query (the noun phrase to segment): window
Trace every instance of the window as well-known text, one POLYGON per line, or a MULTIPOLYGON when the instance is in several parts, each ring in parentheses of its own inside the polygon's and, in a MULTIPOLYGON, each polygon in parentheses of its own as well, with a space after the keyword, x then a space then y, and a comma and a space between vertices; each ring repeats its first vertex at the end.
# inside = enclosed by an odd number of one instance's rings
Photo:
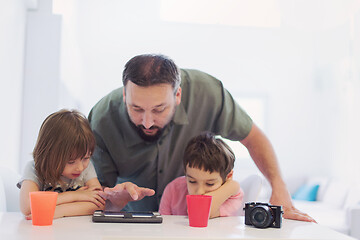
MULTIPOLYGON (((235 97, 235 99, 239 104, 250 116, 259 128, 263 130, 265 129, 265 102, 264 98, 260 97, 235 97)), ((227 139, 223 139, 231 148, 233 151, 237 159, 248 159, 250 158, 249 154, 247 150, 240 142, 236 141, 232 141, 227 139)))

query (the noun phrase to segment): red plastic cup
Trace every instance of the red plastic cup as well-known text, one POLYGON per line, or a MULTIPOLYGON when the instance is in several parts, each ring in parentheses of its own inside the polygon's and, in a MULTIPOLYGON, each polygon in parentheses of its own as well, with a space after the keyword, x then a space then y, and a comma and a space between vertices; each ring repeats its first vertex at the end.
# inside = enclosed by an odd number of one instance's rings
POLYGON ((188 195, 186 196, 187 202, 189 225, 192 227, 207 227, 210 213, 210 209, 212 200, 212 196, 204 195, 188 195))
POLYGON ((55 211, 58 193, 57 192, 39 191, 34 191, 36 192, 31 192, 29 193, 30 199, 30 203, 32 219, 32 224, 38 226, 45 226, 52 225, 55 211))

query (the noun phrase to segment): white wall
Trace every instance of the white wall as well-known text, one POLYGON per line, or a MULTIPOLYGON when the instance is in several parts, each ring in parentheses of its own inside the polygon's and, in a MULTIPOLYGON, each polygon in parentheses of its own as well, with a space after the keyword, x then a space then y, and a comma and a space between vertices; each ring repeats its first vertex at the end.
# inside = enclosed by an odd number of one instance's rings
POLYGON ((37 8, 27 12, 27 24, 25 48, 24 76, 23 83, 24 87, 23 96, 23 103, 21 131, 21 148, 20 161, 21 165, 20 170, 22 170, 26 162, 32 159, 32 152, 35 145, 40 127, 45 118, 51 113, 59 110, 60 94, 61 85, 59 76, 60 62, 61 21, 61 17, 56 15, 52 14, 52 0, 38 0, 37 8))
MULTIPOLYGON (((173 58, 180 67, 197 68, 220 78, 236 97, 258 97, 266 100, 264 131, 273 143, 285 176, 306 172, 311 175, 355 175, 358 162, 357 145, 359 133, 360 85, 359 80, 360 58, 360 25, 359 0, 335 0, 291 1, 275 0, 263 2, 267 19, 263 17, 264 10, 257 7, 263 0, 239 1, 239 11, 229 8, 230 0, 224 3, 209 23, 205 16, 202 23, 194 23, 186 19, 165 18, 170 9, 160 0, 138 0, 130 1, 108 0, 57 0, 62 18, 52 15, 49 6, 50 0, 39 0, 38 12, 32 12, 32 22, 27 24, 30 38, 24 43, 25 11, 23 2, 0 0, 2 4, 0 10, 0 78, 6 88, 0 99, 2 110, 1 125, 1 145, 4 150, 0 161, 18 169, 19 156, 23 162, 30 156, 40 124, 47 115, 61 107, 77 108, 86 114, 98 100, 113 89, 121 85, 121 72, 126 61, 138 53, 163 53, 173 58), (23 95, 22 84, 25 43, 28 49, 25 64, 26 70, 23 95), (235 13, 236 24, 228 24, 225 13, 235 13), (43 21, 34 19, 42 15, 46 15, 43 21), (22 98, 24 98, 24 108, 21 114, 22 98), (24 120, 22 127, 20 120, 22 116, 24 120), (20 154, 20 133, 22 141, 20 154)), ((167 0, 181 12, 180 16, 188 16, 191 11, 206 15, 217 1, 212 0, 197 10, 195 4, 187 5, 189 1, 181 1, 181 10, 176 0, 167 0)), ((254 169, 249 159, 238 159, 240 170, 247 168, 254 169)))
MULTIPOLYGON (((173 13, 182 18, 164 19, 164 11, 171 11, 161 3, 170 1, 118 1, 80 0, 69 2, 63 9, 62 51, 61 68, 62 80, 82 111, 87 113, 98 100, 113 89, 121 85, 121 74, 125 62, 133 56, 142 53, 162 53, 173 58, 180 67, 195 68, 206 71, 222 80, 235 96, 258 97, 266 100, 266 122, 264 130, 272 142, 277 153, 284 175, 307 173, 311 175, 338 175, 340 165, 343 177, 350 169, 349 164, 344 169, 343 161, 354 162, 357 158, 357 151, 347 146, 356 139, 356 133, 360 133, 359 126, 345 127, 349 124, 356 124, 350 114, 360 110, 358 99, 348 97, 348 92, 352 90, 354 97, 360 94, 358 70, 360 66, 359 54, 360 30, 359 0, 278 1, 263 2, 271 13, 268 20, 261 15, 264 11, 257 6, 263 1, 240 1, 238 12, 223 4, 208 25, 206 17, 193 24, 187 17, 192 11, 206 15, 218 1, 209 1, 198 9, 188 1, 171 1, 181 14, 173 13), (234 19, 241 18, 235 14, 246 13, 246 8, 252 13, 235 24, 227 25, 226 12, 235 13, 234 19)), ((247 159, 239 159, 238 163, 240 167, 253 169, 253 164, 247 159)), ((232 1, 225 1, 228 5, 232 1)))
POLYGON ((52 14, 52 0, 16 0, 12 1, 0 0, 0 75, 1 87, 0 102, 1 108, 0 127, 1 165, 13 169, 18 172, 22 172, 25 162, 32 159, 31 155, 41 123, 50 113, 59 109, 61 83, 59 77, 60 59, 61 17, 52 14))
POLYGON ((8 167, 18 171, 19 163, 20 148, 22 97, 23 88, 22 86, 24 58, 25 27, 26 23, 26 6, 23 0, 0 0, 0 81, 1 85, 0 104, 1 113, 0 122, 0 142, 1 150, 0 165, 8 167))

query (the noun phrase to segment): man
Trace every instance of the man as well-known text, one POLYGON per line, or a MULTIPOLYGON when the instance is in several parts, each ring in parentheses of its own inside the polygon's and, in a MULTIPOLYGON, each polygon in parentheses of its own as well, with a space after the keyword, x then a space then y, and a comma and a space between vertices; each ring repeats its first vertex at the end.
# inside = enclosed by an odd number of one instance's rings
MULTIPOLYGON (((271 184, 273 190, 270 203, 284 206, 284 217, 298 220, 313 221, 310 217, 294 208, 285 184, 282 179, 275 154, 270 143, 266 137, 245 112, 239 107, 230 94, 222 85, 220 81, 209 75, 196 70, 179 70, 172 60, 162 55, 139 55, 128 61, 123 72, 123 87, 115 90, 99 101, 90 112, 89 120, 95 135, 97 144, 92 160, 97 171, 100 182, 105 186, 112 187, 118 184, 113 190, 108 188, 104 190, 113 201, 122 199, 126 193, 123 188, 124 184, 119 184, 127 181, 128 188, 136 188, 136 185, 155 190, 155 194, 148 192, 144 194, 140 191, 140 198, 127 198, 128 200, 143 199, 139 201, 133 201, 128 203, 125 210, 158 210, 159 204, 163 190, 168 183, 177 177, 183 175, 182 162, 184 149, 189 139, 205 131, 209 131, 228 139, 240 141, 249 151, 255 163, 271 184)), ((126 203, 122 202, 121 207, 126 203)))

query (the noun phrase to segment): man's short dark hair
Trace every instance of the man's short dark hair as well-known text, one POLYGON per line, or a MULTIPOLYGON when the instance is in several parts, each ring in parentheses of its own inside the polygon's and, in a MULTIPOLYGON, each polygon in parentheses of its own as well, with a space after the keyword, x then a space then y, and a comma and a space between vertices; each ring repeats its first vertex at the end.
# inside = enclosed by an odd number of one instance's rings
POLYGON ((214 134, 207 132, 199 135, 191 139, 187 145, 185 150, 183 162, 185 171, 187 166, 199 169, 206 171, 213 172, 219 172, 224 182, 227 176, 234 167, 235 155, 231 149, 222 139, 216 138, 214 134))
POLYGON ((180 76, 180 72, 176 64, 168 57, 163 55, 157 54, 142 54, 134 57, 127 62, 124 69, 123 74, 123 85, 125 88, 128 81, 130 81, 139 86, 150 86, 158 84, 166 83, 171 84, 175 92, 177 90, 180 84, 181 80, 180 76))

